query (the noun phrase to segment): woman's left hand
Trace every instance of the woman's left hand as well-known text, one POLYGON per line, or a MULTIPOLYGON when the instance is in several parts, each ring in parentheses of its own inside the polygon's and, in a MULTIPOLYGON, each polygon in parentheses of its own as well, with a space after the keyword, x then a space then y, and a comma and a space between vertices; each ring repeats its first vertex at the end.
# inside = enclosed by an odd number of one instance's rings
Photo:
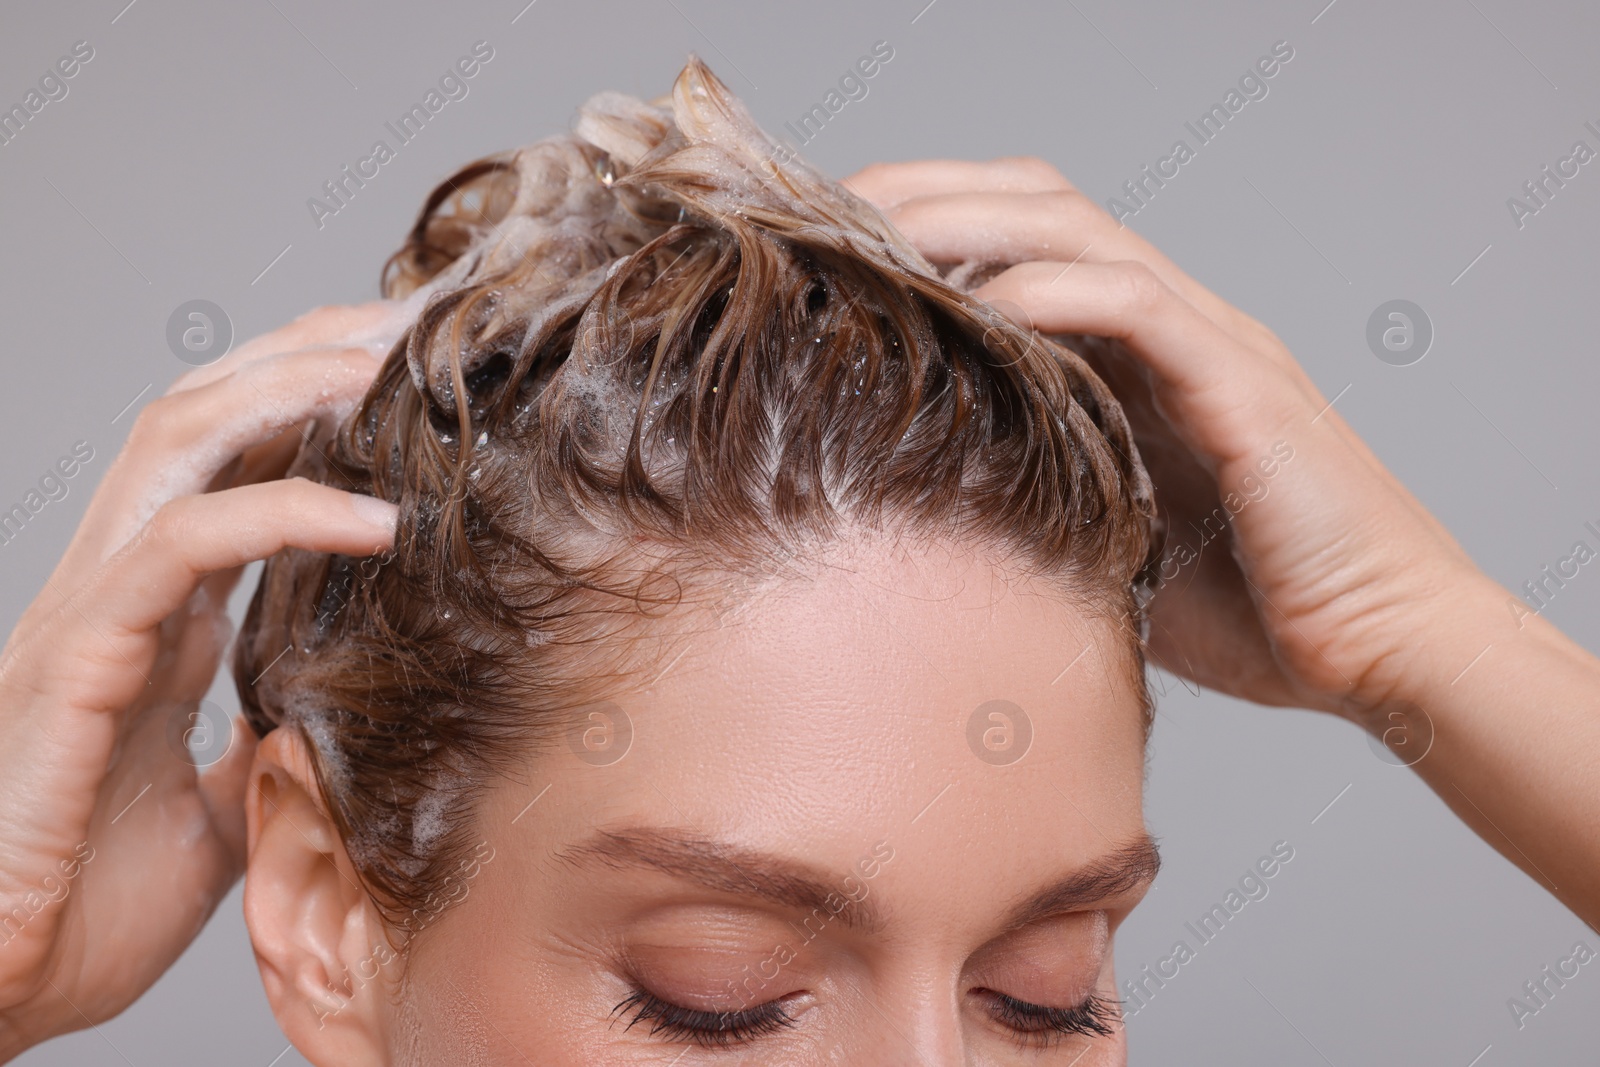
POLYGON ((1414 695, 1416 635, 1456 610, 1460 597, 1485 597, 1489 584, 1457 544, 1367 449, 1269 329, 1212 294, 1039 159, 1002 159, 987 163, 936 161, 871 166, 844 182, 878 207, 934 263, 975 261, 1009 267, 975 293, 1045 334, 1090 334, 1121 341, 1139 364, 1113 360, 1104 370, 1131 419, 1169 533, 1151 613, 1150 653, 1165 669, 1209 687, 1259 703, 1317 708, 1358 717, 1414 695))
POLYGON ((1150 654, 1160 665, 1209 687, 1260 703, 1301 706, 1340 713, 1381 737, 1477 833, 1592 925, 1600 918, 1600 662, 1486 576, 1349 428, 1272 331, 1209 292, 1039 160, 1005 159, 983 164, 947 161, 870 166, 845 182, 881 208, 909 241, 935 263, 973 261, 1007 267, 975 294, 1043 333, 1111 338, 1122 343, 1101 362, 1128 414, 1170 532, 1151 613, 1150 654))

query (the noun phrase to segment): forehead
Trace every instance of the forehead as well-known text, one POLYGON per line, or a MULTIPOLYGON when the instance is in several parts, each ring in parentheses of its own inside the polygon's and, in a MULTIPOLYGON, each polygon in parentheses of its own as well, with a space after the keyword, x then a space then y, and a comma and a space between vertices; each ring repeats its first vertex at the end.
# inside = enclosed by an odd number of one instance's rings
POLYGON ((620 711, 627 733, 621 758, 571 758, 582 746, 560 745, 537 774, 553 784, 542 818, 572 822, 573 835, 609 825, 657 824, 691 828, 754 849, 845 869, 874 842, 888 839, 912 869, 921 850, 930 878, 959 852, 962 865, 1017 864, 1018 847, 1027 844, 1043 869, 1102 853, 1142 831, 1143 708, 1131 668, 1130 638, 1111 621, 1093 618, 1060 596, 1023 583, 978 555, 940 544, 911 548, 873 544, 835 550, 713 610, 661 620, 674 634, 639 688, 600 707, 602 731, 620 711))

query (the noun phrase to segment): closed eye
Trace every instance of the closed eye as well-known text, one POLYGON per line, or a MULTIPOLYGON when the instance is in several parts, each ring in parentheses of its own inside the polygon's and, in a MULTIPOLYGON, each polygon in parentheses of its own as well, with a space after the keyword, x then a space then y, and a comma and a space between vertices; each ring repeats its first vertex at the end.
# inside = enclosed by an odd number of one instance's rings
POLYGON ((1096 994, 1091 995, 1078 1004, 1068 1008, 1050 1007, 1034 1004, 993 990, 977 989, 974 994, 985 1000, 988 1012, 996 1022, 1017 1034, 1024 1044, 1050 1045, 1069 1034, 1097 1037, 1109 1036, 1114 1032, 1121 1013, 1116 1003, 1096 994))
POLYGON ((668 1002, 639 987, 613 1009, 612 1017, 632 1015, 625 1030, 647 1021, 651 1023, 650 1035, 677 1041, 691 1041, 703 1047, 723 1047, 747 1042, 788 1028, 795 1022, 783 1006, 782 998, 751 1007, 730 1011, 694 1009, 668 1002))

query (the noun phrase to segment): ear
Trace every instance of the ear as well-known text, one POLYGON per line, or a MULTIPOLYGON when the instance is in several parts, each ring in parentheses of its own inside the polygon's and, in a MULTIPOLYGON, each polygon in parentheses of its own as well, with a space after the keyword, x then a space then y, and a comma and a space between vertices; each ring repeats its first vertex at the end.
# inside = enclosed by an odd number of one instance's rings
POLYGON ((261 741, 255 756, 246 797, 248 844, 244 912, 266 993, 280 1027, 296 1048, 317 1067, 385 1067, 388 1061, 385 1024, 391 990, 397 982, 399 957, 386 938, 384 924, 358 879, 321 796, 303 736, 293 728, 278 728, 261 741))

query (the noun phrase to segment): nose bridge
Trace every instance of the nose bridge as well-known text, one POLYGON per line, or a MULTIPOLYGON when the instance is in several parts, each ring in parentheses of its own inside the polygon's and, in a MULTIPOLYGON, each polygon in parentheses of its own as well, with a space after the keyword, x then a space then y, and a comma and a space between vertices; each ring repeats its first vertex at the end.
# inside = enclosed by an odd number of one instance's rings
POLYGON ((861 1047, 847 1055, 841 1047, 829 1061, 859 1067, 963 1067, 968 1064, 958 994, 952 982, 932 980, 925 976, 908 976, 867 1002, 861 1017, 861 1047))

